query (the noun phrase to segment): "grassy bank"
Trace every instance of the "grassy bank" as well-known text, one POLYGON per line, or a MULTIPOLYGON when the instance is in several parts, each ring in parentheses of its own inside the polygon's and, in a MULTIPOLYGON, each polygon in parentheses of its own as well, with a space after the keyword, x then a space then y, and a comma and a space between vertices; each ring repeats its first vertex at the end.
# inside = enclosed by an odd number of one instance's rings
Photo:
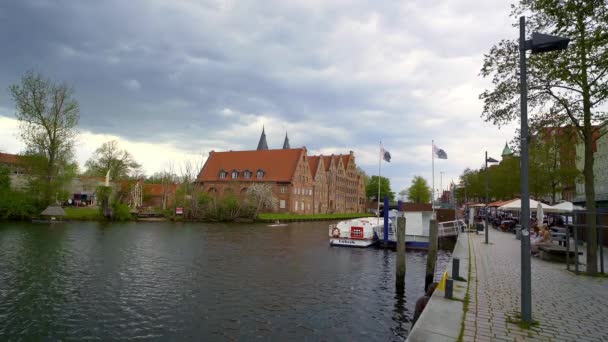
POLYGON ((76 208, 78 207, 67 207, 63 209, 65 210, 66 215, 64 219, 68 220, 87 221, 102 221, 103 219, 98 208, 84 207, 76 208))
POLYGON ((352 213, 330 214, 301 214, 279 213, 263 213, 258 215, 258 219, 262 221, 297 221, 320 220, 331 220, 348 219, 374 216, 370 213, 352 213))

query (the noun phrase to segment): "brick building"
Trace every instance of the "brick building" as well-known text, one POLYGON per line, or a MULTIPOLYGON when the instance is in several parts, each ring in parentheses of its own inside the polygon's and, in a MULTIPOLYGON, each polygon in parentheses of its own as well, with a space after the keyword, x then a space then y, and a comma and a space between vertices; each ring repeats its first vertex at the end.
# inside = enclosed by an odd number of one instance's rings
POLYGON ((307 214, 320 213, 338 213, 361 212, 365 211, 365 188, 363 176, 357 172, 354 153, 350 151, 347 155, 309 156, 306 148, 290 148, 287 134, 282 149, 268 149, 264 129, 256 150, 220 152, 211 152, 197 179, 202 185, 204 191, 218 197, 233 195, 243 199, 249 186, 254 183, 265 183, 270 185, 277 202, 276 207, 271 211, 307 214))

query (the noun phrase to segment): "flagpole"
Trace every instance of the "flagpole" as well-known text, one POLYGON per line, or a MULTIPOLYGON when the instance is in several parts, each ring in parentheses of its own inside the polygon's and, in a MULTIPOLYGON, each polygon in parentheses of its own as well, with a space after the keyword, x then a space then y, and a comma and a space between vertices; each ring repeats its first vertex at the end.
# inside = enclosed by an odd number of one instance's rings
POLYGON ((379 166, 378 185, 378 189, 377 208, 377 217, 379 221, 379 216, 380 210, 379 212, 380 202, 380 194, 381 174, 381 166, 382 150, 381 139, 379 142, 379 166))
POLYGON ((434 197, 434 154, 435 156, 434 147, 434 140, 432 140, 432 203, 431 201, 432 207, 432 218, 435 218, 434 197))

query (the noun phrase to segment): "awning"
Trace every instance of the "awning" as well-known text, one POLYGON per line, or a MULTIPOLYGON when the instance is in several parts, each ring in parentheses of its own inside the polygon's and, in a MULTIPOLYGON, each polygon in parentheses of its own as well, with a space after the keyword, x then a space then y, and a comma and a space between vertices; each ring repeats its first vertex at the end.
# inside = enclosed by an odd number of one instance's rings
POLYGON ((52 217, 61 216, 65 216, 65 212, 62 207, 58 206, 54 206, 53 205, 49 206, 39 215, 44 216, 54 216, 52 217))
MULTIPOLYGON (((544 212, 560 212, 560 210, 553 207, 547 204, 530 199, 530 211, 536 211, 539 204, 539 202, 544 212)), ((497 208, 504 210, 521 211, 521 199, 517 199, 499 207, 497 208)))

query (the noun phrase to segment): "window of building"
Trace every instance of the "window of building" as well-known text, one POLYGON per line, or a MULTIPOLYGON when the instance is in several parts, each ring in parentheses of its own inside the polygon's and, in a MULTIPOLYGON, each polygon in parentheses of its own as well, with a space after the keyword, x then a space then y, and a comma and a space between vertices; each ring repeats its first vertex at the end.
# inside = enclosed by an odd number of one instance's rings
POLYGON ((232 179, 234 179, 238 178, 238 173, 240 173, 236 170, 233 170, 231 175, 232 179))
POLYGON ((286 186, 285 188, 284 186, 280 188, 280 192, 282 193, 286 193, 286 186))
POLYGON ((280 200, 279 204, 279 208, 284 209, 285 209, 286 205, 286 201, 284 200, 280 200))
POLYGON ((243 173, 244 178, 249 179, 251 178, 252 174, 252 172, 248 170, 245 170, 243 173))
POLYGON ((259 169, 257 171, 256 177, 261 179, 262 178, 264 177, 264 173, 265 173, 263 170, 259 169))
POLYGON ((221 179, 225 179, 227 175, 227 172, 223 170, 221 170, 219 174, 219 178, 221 179))
POLYGON ((295 201, 295 211, 298 211, 298 201, 295 201))

